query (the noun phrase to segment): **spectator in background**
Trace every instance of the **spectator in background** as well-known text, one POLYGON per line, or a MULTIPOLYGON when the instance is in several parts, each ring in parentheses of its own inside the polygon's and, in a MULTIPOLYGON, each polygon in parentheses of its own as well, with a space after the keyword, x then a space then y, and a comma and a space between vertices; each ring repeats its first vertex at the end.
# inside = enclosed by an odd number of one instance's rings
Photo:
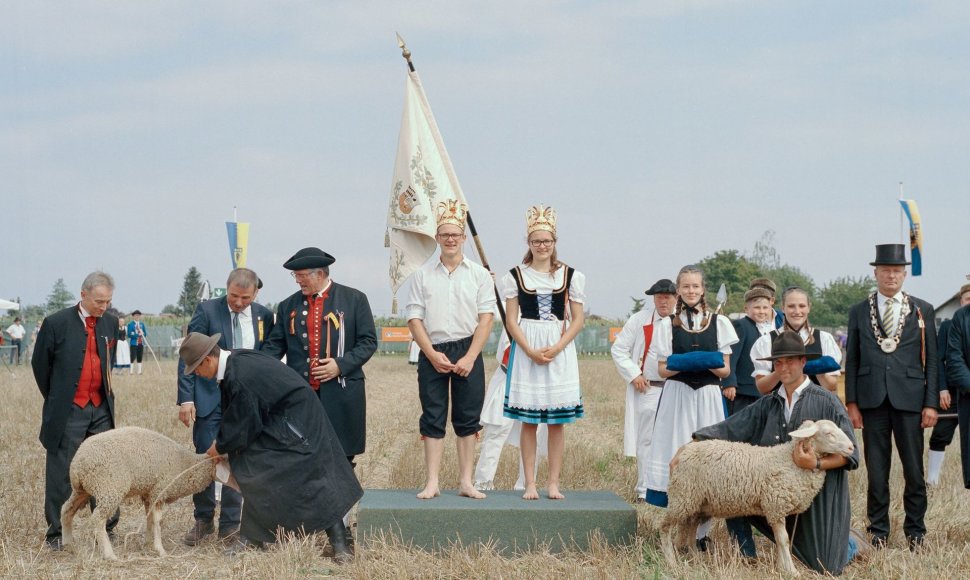
POLYGON ((130 349, 127 338, 127 328, 125 318, 119 317, 118 321, 119 325, 117 335, 116 352, 114 365, 114 369, 121 369, 121 373, 127 368, 131 373, 131 362, 130 349))
POLYGON ((147 333, 146 325, 141 320, 142 312, 136 309, 131 313, 133 320, 127 324, 127 336, 129 340, 130 348, 131 367, 129 374, 133 373, 142 374, 142 364, 147 333))
POLYGON ((11 337, 11 346, 16 347, 11 350, 10 357, 11 364, 20 364, 22 352, 22 345, 23 339, 26 334, 26 330, 22 324, 20 318, 16 317, 14 321, 5 331, 11 337))

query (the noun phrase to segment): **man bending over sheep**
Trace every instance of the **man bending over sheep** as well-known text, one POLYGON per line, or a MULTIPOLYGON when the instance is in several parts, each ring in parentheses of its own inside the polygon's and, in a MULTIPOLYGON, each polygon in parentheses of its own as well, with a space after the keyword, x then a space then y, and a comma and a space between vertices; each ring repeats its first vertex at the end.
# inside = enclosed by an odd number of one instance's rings
MULTIPOLYGON (((816 572, 838 575, 856 552, 868 546, 864 541, 850 540, 850 523, 849 480, 847 471, 859 467, 859 453, 852 426, 843 405, 834 394, 812 383, 802 371, 808 359, 819 355, 806 355, 804 344, 796 333, 784 332, 772 345, 771 356, 764 359, 772 361, 783 386, 774 393, 763 397, 724 421, 699 430, 693 436, 694 440, 716 439, 741 442, 762 446, 772 446, 790 441, 789 432, 795 430, 805 420, 829 420, 837 424, 853 443, 855 450, 850 458, 833 453, 817 459, 812 450, 801 445, 795 447, 793 459, 800 468, 826 471, 824 487, 805 512, 788 518, 786 524, 795 556, 816 572)), ((750 518, 753 525, 769 538, 774 538, 765 518, 750 518)))
POLYGON ((275 541, 279 532, 305 533, 326 532, 338 563, 352 560, 352 552, 346 542, 346 531, 342 518, 363 495, 363 491, 327 416, 310 387, 298 373, 272 357, 259 352, 246 350, 224 351, 218 345, 220 335, 207 336, 193 331, 184 342, 178 353, 185 364, 184 372, 218 380, 221 393, 223 414, 218 433, 207 455, 228 454, 231 469, 244 499, 237 548, 241 545, 261 546, 275 541))

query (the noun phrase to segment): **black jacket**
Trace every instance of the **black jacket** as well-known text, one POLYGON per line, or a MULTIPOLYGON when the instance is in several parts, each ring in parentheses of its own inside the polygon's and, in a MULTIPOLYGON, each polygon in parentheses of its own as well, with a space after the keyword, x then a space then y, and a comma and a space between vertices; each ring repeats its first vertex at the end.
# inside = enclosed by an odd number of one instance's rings
POLYGON ((962 393, 970 394, 970 304, 959 309, 953 317, 947 341, 946 366, 946 373, 948 386, 952 395, 956 396, 962 393))
POLYGON ((893 353, 884 353, 877 342, 870 320, 870 308, 868 299, 857 304, 850 309, 849 317, 845 374, 845 403, 857 403, 860 409, 871 409, 880 406, 887 398, 894 409, 919 413, 924 408, 939 409, 938 363, 935 312, 931 304, 910 295, 913 307, 905 320, 905 327, 899 344, 893 353), (925 328, 921 329, 917 309, 921 312, 925 328), (925 368, 922 359, 925 355, 925 368))
MULTIPOLYGON (((31 364, 37 385, 44 399, 40 440, 47 450, 57 449, 61 441, 79 381, 86 350, 87 336, 85 325, 79 314, 79 309, 76 305, 61 310, 45 318, 37 337, 31 364)), ((104 399, 114 427, 114 397, 109 388, 118 330, 118 319, 106 312, 97 322, 95 327, 97 348, 102 372, 102 392, 106 395, 104 399)))
POLYGON ((755 322, 746 315, 732 322, 740 341, 733 345, 730 360, 730 368, 731 374, 723 381, 724 385, 737 387, 737 393, 760 398, 761 394, 757 388, 755 380, 752 374, 754 370, 754 364, 750 356, 751 349, 761 335, 755 322))

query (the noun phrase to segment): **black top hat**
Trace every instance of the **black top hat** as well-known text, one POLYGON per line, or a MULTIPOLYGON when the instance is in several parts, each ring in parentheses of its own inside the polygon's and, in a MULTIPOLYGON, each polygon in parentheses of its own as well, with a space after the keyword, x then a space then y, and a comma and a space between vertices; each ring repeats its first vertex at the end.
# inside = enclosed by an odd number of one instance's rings
POLYGON ((771 351, 771 356, 757 359, 764 361, 773 361, 781 358, 794 357, 806 357, 809 361, 818 358, 822 355, 818 353, 806 353, 804 342, 798 332, 792 331, 784 331, 779 334, 777 338, 773 341, 771 351))
POLYGON ((676 285, 670 279, 661 279, 656 282, 648 289, 645 292, 646 295, 665 294, 676 294, 677 292, 676 285))
POLYGON ((335 262, 335 258, 329 254, 315 247, 308 247, 300 250, 284 263, 283 267, 289 270, 301 270, 315 268, 324 268, 329 266, 335 262))
POLYGON ((904 244, 882 244, 876 246, 876 259, 869 264, 873 266, 886 265, 910 265, 910 262, 906 260, 904 244))

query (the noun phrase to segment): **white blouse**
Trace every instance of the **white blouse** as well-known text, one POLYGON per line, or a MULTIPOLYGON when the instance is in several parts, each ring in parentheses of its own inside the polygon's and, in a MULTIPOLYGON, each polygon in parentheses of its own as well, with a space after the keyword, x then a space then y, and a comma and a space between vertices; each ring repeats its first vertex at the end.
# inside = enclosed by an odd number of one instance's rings
MULTIPOLYGON (((672 346, 673 334, 671 320, 668 316, 655 324, 654 336, 650 348, 650 354, 654 355, 659 362, 664 362, 673 353, 672 346)), ((730 320, 724 315, 716 315, 718 348, 721 353, 729 355, 732 351, 731 346, 740 341, 730 320)), ((694 326, 693 330, 698 330, 702 317, 698 315, 693 317, 694 326)), ((684 327, 687 327, 687 318, 685 313, 681 313, 680 318, 684 327)))
MULTIPOLYGON (((750 356, 754 365, 753 377, 765 376, 772 372, 772 361, 762 361, 757 359, 771 357, 771 334, 764 334, 754 344, 750 352, 750 356)), ((842 359, 842 351, 831 334, 825 331, 820 331, 820 339, 823 356, 830 356, 839 364, 842 359)), ((799 332, 803 341, 808 340, 808 331, 803 327, 799 332)), ((838 377, 842 371, 835 371, 825 374, 838 377)))
MULTIPOLYGON (((555 291, 563 287, 566 266, 562 266, 555 271, 551 277, 549 273, 535 271, 531 266, 518 265, 524 285, 528 290, 535 291, 540 297, 549 296, 555 291)), ((574 270, 568 290, 568 298, 570 302, 582 303, 586 302, 585 283, 585 275, 578 270, 574 270)), ((506 300, 518 297, 518 288, 515 277, 511 272, 507 272, 503 277, 500 284, 503 297, 506 300)))

